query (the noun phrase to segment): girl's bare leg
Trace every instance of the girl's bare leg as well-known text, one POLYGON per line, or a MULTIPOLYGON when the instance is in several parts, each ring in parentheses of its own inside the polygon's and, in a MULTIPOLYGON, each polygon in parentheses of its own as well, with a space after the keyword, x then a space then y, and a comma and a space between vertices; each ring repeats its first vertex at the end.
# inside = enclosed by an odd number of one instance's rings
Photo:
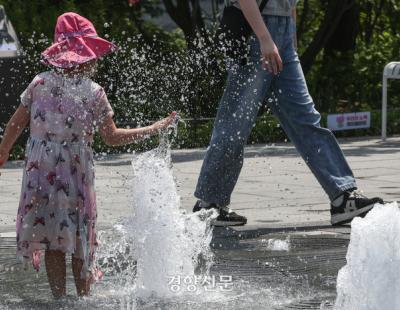
POLYGON ((62 251, 54 250, 46 250, 45 253, 45 265, 48 279, 49 283, 53 296, 57 299, 66 295, 66 264, 65 255, 62 251))
POLYGON ((82 279, 81 276, 81 272, 83 265, 83 260, 76 258, 72 254, 72 269, 78 296, 88 296, 90 291, 90 282, 88 278, 86 279, 82 279))

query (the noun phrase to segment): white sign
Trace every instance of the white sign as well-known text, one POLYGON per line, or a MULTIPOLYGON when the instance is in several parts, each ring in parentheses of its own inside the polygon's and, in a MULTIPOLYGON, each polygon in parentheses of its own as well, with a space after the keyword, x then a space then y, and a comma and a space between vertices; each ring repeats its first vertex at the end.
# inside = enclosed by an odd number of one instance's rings
POLYGON ((371 124, 371 116, 370 112, 358 112, 354 113, 334 114, 328 115, 327 124, 329 129, 335 131, 346 130, 366 128, 370 128, 371 124))
POLYGON ((0 5, 0 58, 14 57, 18 56, 19 44, 17 36, 13 27, 11 23, 7 17, 3 6, 0 5))

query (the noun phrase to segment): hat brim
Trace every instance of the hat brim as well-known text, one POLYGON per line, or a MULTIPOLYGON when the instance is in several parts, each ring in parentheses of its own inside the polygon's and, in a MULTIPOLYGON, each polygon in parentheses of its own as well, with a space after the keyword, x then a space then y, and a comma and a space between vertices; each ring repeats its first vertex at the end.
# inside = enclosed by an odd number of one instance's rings
POLYGON ((54 43, 43 52, 42 53, 42 58, 41 62, 46 65, 52 65, 59 68, 70 68, 94 60, 98 59, 118 49, 116 45, 100 37, 85 37, 81 36, 79 37, 74 37, 68 38, 60 42, 54 43))

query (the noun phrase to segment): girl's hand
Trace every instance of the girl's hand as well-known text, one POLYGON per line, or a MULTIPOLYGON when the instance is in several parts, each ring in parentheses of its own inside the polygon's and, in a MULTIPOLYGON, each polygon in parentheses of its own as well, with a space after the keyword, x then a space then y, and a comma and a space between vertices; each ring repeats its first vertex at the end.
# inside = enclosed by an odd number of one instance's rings
POLYGON ((176 112, 172 112, 168 117, 161 120, 157 122, 152 125, 151 126, 153 131, 159 131, 165 128, 166 128, 171 125, 174 121, 177 114, 176 112))
POLYGON ((146 138, 150 135, 158 134, 160 130, 168 127, 175 121, 176 117, 176 112, 172 112, 170 116, 155 123, 151 125, 145 127, 129 129, 117 128, 110 114, 103 122, 99 127, 99 131, 102 138, 105 143, 110 146, 123 145, 129 144, 146 138))
MULTIPOLYGON (((6 163, 9 157, 9 152, 6 152, 2 150, 0 150, 0 168, 6 163)), ((0 174, 1 176, 1 172, 0 174)))
POLYGON ((282 62, 278 49, 273 41, 270 37, 266 37, 261 39, 260 40, 260 48, 262 57, 261 58, 263 68, 268 70, 270 73, 277 74, 283 69, 283 65, 282 62))

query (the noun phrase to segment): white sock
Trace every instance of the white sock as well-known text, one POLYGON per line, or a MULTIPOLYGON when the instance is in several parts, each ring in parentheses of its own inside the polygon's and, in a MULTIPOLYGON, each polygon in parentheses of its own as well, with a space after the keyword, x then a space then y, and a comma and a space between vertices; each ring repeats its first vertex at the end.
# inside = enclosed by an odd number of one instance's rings
POLYGON ((343 194, 341 195, 332 201, 331 200, 331 204, 335 207, 338 207, 343 203, 344 199, 344 195, 343 194))
POLYGON ((200 200, 200 208, 205 208, 209 207, 211 203, 206 202, 202 200, 200 200))

